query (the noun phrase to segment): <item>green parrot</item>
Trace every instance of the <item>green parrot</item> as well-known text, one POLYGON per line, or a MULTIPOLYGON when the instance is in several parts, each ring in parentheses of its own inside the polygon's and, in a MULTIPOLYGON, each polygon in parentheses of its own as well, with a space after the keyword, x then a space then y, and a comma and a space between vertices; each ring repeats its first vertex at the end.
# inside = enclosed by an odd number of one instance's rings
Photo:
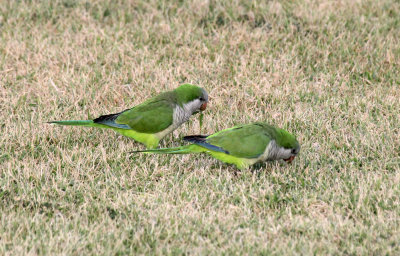
POLYGON ((238 169, 244 169, 258 162, 282 159, 291 163, 300 150, 300 146, 294 135, 282 129, 263 123, 256 122, 256 123, 241 125, 226 129, 208 136, 198 135, 187 136, 183 139, 193 144, 179 147, 138 151, 131 152, 133 153, 142 152, 146 153, 171 154, 176 154, 199 153, 204 152, 209 154, 215 158, 227 163, 236 165, 238 169))
POLYGON ((174 90, 162 93, 149 99, 142 103, 134 107, 115 114, 104 115, 92 120, 79 120, 57 121, 48 122, 60 125, 87 126, 88 127, 109 128, 123 135, 134 139, 134 140, 144 144, 148 148, 152 149, 157 147, 161 139, 173 131, 189 119, 191 115, 197 113, 206 109, 208 101, 208 94, 204 89, 194 85, 188 84, 183 84, 174 90))

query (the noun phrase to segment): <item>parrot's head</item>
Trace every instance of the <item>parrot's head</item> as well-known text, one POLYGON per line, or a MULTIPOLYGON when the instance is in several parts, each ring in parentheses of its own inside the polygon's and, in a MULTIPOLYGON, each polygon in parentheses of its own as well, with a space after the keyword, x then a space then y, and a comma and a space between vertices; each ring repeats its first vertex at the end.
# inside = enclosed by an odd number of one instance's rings
POLYGON ((208 95, 206 91, 202 88, 191 84, 185 84, 181 85, 177 88, 175 90, 177 97, 177 101, 179 105, 192 112, 191 113, 191 114, 200 112, 205 110, 207 106, 208 100, 208 95))
POLYGON ((278 134, 277 138, 277 142, 282 148, 283 146, 283 150, 280 155, 283 160, 289 163, 291 163, 298 154, 300 150, 300 145, 295 136, 292 134, 282 129, 278 128, 277 129, 277 134, 278 134))

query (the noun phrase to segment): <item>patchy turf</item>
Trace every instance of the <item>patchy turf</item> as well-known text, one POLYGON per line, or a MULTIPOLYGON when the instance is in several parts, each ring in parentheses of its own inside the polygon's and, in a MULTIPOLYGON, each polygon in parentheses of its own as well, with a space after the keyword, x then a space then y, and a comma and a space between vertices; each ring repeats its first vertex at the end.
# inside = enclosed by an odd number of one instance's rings
MULTIPOLYGON (((212 1, 80 1, 0 1, 0 254, 80 255, 145 254, 326 254, 380 255, 400 253, 400 13, 400 3, 394 0, 372 1, 212 1), (185 82, 195 83, 207 89, 210 95, 210 107, 205 114, 203 132, 209 133, 241 123, 266 121, 296 134, 302 146, 301 154, 290 166, 282 162, 268 163, 260 168, 240 172, 205 155, 164 156, 130 155, 129 151, 144 147, 111 131, 47 125, 45 121, 65 119, 84 119, 128 108, 159 92, 172 89, 185 82)), ((199 133, 198 121, 193 119, 164 140, 162 146, 180 145, 182 136, 199 133)))

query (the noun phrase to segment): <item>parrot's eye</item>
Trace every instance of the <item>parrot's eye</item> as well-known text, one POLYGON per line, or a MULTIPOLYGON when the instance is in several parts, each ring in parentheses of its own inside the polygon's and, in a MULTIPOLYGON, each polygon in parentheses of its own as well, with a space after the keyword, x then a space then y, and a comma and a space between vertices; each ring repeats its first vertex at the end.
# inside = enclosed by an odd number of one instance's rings
POLYGON ((206 100, 202 97, 200 97, 199 99, 200 101, 204 101, 206 100))
POLYGON ((294 154, 296 154, 296 149, 292 149, 291 153, 294 154))

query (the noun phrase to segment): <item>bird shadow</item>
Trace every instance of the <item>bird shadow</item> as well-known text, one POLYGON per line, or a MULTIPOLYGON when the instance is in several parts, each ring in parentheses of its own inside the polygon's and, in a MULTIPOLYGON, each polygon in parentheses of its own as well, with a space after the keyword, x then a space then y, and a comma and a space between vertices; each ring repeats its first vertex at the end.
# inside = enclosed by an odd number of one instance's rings
POLYGON ((235 177, 239 177, 243 174, 247 172, 251 172, 251 173, 256 175, 269 174, 272 172, 271 164, 268 164, 268 162, 265 162, 257 163, 251 166, 247 169, 240 170, 234 165, 227 165, 226 163, 216 162, 210 166, 212 170, 213 169, 216 169, 225 170, 229 172, 235 177))

